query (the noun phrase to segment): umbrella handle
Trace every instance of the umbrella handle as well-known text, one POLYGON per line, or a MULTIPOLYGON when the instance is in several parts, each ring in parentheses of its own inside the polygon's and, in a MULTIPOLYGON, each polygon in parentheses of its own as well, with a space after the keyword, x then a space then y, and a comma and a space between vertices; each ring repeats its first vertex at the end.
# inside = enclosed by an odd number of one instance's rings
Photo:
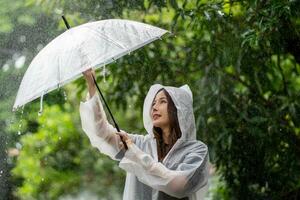
MULTIPOLYGON (((105 105, 114 123, 115 127, 116 128, 119 133, 120 131, 119 127, 114 118, 108 105, 106 102, 104 97, 99 87, 93 74, 92 73, 93 80, 98 90, 105 105)), ((127 151, 128 147, 125 141, 123 141, 122 137, 121 140, 122 141, 124 146, 127 151)))

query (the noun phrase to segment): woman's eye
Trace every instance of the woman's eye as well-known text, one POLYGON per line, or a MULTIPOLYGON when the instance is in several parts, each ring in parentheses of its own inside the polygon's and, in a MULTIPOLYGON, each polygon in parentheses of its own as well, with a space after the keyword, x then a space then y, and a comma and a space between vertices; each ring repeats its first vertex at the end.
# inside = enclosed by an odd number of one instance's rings
POLYGON ((165 100, 159 100, 158 102, 154 102, 152 103, 152 107, 157 103, 159 104, 166 103, 168 102, 165 100))

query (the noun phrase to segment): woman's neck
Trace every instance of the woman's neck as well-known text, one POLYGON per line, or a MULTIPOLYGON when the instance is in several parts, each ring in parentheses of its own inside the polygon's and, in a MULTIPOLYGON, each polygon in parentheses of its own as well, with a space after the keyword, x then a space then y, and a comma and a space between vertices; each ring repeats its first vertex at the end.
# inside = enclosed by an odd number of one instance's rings
POLYGON ((169 140, 170 136, 169 138, 170 134, 170 127, 164 127, 166 128, 162 128, 162 132, 163 140, 165 144, 169 144, 170 142, 170 138, 169 140))

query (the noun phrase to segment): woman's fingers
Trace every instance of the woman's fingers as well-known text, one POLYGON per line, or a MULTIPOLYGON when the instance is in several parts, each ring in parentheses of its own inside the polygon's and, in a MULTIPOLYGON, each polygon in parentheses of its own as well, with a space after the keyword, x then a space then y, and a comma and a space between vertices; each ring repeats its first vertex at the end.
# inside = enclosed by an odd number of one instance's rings
POLYGON ((93 75, 95 78, 95 71, 91 68, 87 70, 83 72, 82 72, 85 78, 87 79, 92 78, 93 75))
POLYGON ((124 142, 125 141, 130 138, 128 137, 127 133, 123 132, 117 132, 117 133, 121 138, 124 142))
POLYGON ((127 142, 132 140, 128 137, 127 133, 123 132, 116 132, 116 133, 120 138, 121 140, 119 146, 120 144, 120 148, 124 148, 123 147, 127 150, 128 149, 127 142), (121 144, 122 142, 122 146, 121 144))
POLYGON ((119 149, 121 149, 125 148, 125 147, 122 141, 120 141, 119 144, 119 149))
POLYGON ((91 67, 90 69, 87 70, 83 72, 82 73, 86 76, 90 75, 92 71, 91 67))
MULTIPOLYGON (((117 133, 120 137, 123 143, 124 142, 125 142, 127 147, 128 145, 132 144, 131 138, 130 138, 126 132, 122 131, 121 132, 117 132, 117 133)), ((127 149, 126 146, 125 148, 127 149)))

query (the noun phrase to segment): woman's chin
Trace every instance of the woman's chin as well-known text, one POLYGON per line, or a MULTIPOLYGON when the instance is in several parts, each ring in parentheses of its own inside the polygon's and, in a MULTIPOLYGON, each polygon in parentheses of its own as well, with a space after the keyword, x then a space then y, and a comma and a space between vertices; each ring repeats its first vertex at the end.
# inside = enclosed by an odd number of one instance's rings
POLYGON ((160 123, 157 121, 153 121, 153 126, 159 128, 161 128, 161 123, 160 123))
POLYGON ((162 128, 168 126, 166 125, 168 124, 164 123, 156 121, 157 122, 153 121, 153 126, 159 128, 164 129, 162 128))

